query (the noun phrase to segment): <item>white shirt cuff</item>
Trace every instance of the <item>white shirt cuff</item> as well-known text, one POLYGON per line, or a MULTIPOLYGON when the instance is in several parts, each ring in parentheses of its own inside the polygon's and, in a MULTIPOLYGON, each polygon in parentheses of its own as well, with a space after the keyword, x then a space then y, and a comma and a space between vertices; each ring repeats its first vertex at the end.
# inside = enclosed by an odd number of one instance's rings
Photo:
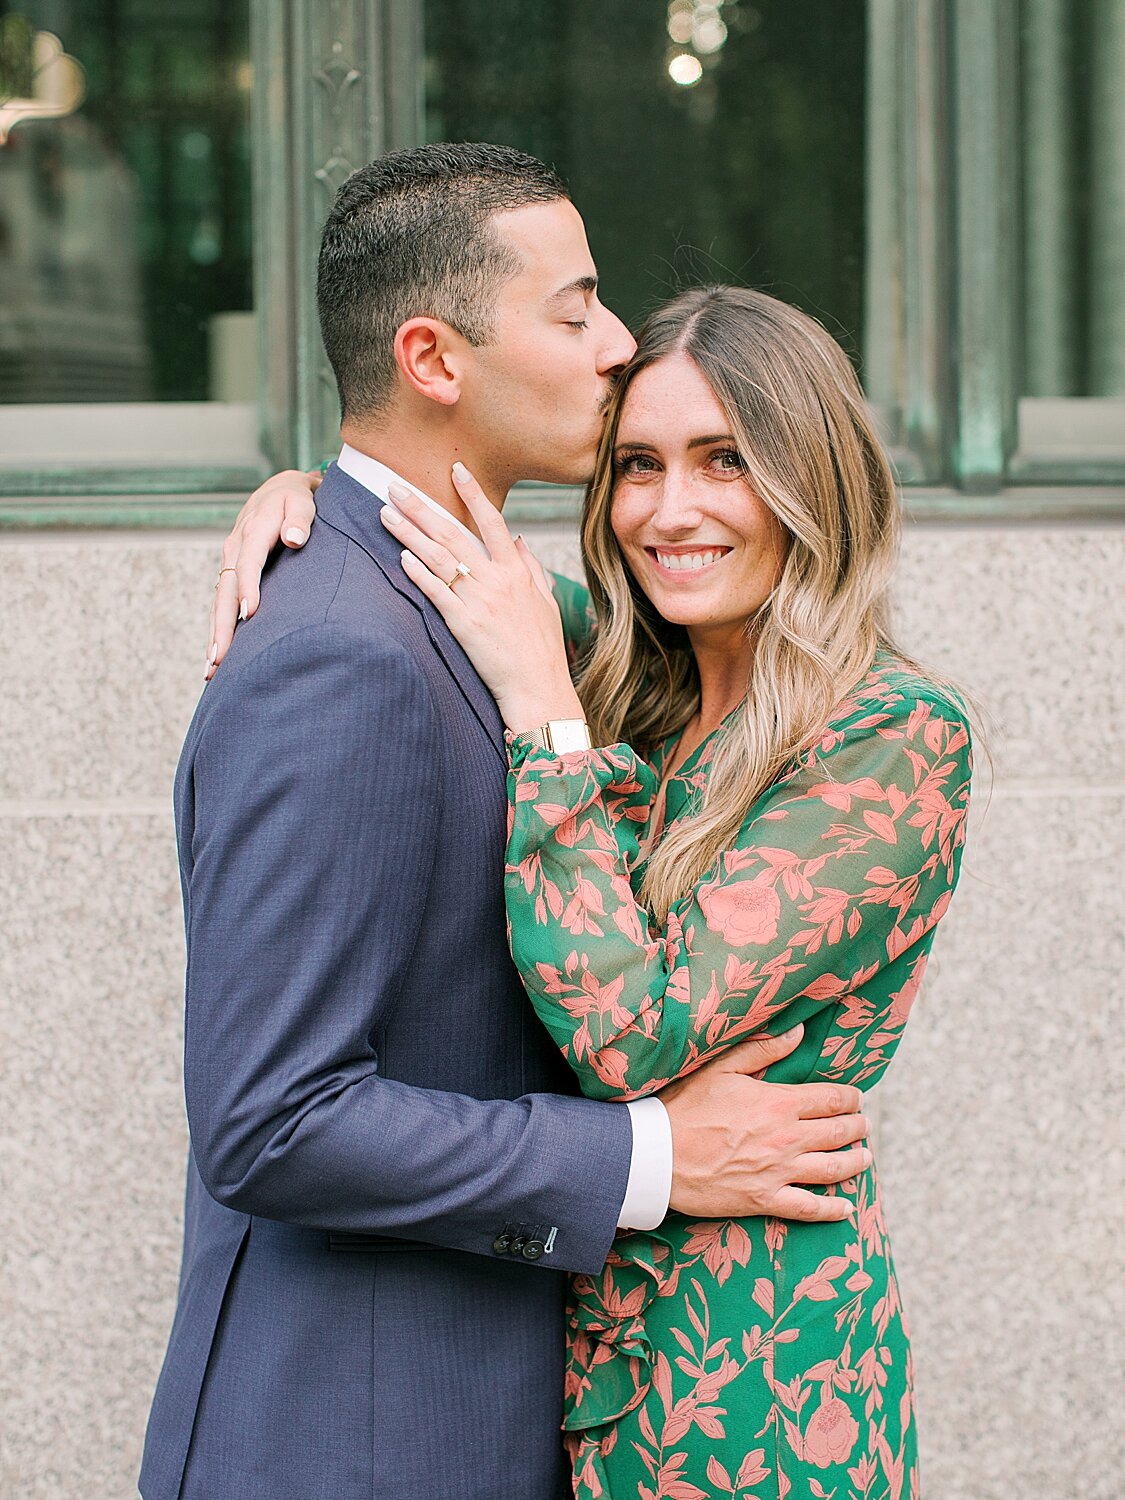
POLYGON ((619 1213, 618 1227, 624 1229, 650 1230, 657 1228, 666 1216, 669 1208, 673 1164, 672 1135, 666 1108, 658 1098, 649 1097, 627 1103, 633 1134, 631 1162, 624 1200, 619 1213))

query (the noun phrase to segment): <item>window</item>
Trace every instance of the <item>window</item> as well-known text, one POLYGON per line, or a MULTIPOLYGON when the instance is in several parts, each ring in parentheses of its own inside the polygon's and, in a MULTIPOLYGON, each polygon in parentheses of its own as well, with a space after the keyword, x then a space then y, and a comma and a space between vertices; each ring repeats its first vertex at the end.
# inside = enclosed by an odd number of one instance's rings
MULTIPOLYGON (((24 120, 0 149, 0 440, 7 462, 0 522, 215 520, 270 466, 318 462, 337 442, 336 389, 319 344, 314 291, 318 234, 336 189, 351 170, 385 149, 443 137, 504 140, 553 161, 568 178, 588 226, 607 301, 631 320, 686 282, 728 278, 764 287, 817 315, 853 355, 915 509, 958 517, 1122 512, 1125 475, 1125 198, 1124 0, 997 0, 993 5, 889 0, 632 0, 627 6, 584 0, 214 0, 0 0, 0 94, 36 92, 14 27, 57 37, 86 72, 86 101, 63 118, 24 120)), ((525 504, 572 511, 573 498, 535 492, 525 504)))
POLYGON ((1022 0, 1019 11, 1019 144, 1022 199, 1019 370, 1019 429, 1014 467, 1027 475, 1125 473, 1125 154, 1125 6, 1094 0, 1065 4, 1060 0, 1022 0))
POLYGON ((792 0, 785 5, 677 0, 614 6, 591 0, 529 6, 522 0, 426 0, 426 138, 503 140, 552 162, 568 182, 586 221, 606 300, 633 326, 653 307, 684 284, 737 278, 767 288, 820 317, 858 357, 863 319, 865 26, 863 5, 821 0, 792 0))
POLYGON ((164 0, 156 7, 138 0, 23 0, 0 8, 0 96, 6 100, 7 139, 0 147, 0 440, 6 464, 5 488, 56 490, 71 484, 125 487, 194 480, 200 460, 243 484, 257 472, 257 346, 252 299, 249 5, 217 0, 164 0))

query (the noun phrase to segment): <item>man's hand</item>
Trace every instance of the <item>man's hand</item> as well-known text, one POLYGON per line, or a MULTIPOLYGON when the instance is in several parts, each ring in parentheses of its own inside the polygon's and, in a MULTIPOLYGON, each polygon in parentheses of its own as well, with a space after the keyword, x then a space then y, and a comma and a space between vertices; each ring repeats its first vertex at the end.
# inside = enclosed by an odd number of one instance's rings
POLYGON ((707 1219, 765 1215, 810 1222, 842 1220, 854 1211, 850 1198, 813 1193, 795 1184, 833 1184, 851 1178, 871 1164, 871 1152, 858 1144, 866 1137, 870 1124, 859 1111, 863 1095, 854 1087, 832 1084, 775 1085, 750 1077, 789 1054, 799 1044, 802 1027, 781 1036, 747 1040, 691 1075, 667 1086, 658 1096, 668 1109, 673 1139, 672 1209, 690 1217, 707 1219))

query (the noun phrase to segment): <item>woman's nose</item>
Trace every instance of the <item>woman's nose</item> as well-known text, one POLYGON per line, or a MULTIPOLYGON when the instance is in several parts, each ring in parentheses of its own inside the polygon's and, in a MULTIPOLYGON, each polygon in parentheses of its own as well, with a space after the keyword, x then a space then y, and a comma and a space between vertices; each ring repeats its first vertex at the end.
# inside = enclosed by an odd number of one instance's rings
POLYGON ((652 524, 659 530, 668 534, 689 532, 699 524, 700 512, 689 478, 674 468, 667 468, 658 491, 652 524))

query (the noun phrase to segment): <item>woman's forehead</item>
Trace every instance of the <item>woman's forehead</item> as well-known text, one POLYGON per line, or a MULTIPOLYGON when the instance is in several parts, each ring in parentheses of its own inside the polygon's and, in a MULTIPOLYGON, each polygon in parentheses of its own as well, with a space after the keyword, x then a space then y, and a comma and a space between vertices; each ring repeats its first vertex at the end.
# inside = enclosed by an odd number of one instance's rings
POLYGON ((676 351, 654 361, 631 377, 623 400, 618 430, 637 428, 654 429, 648 436, 660 435, 667 439, 702 424, 711 432, 726 432, 729 426, 724 410, 708 381, 694 361, 682 351, 676 351))

